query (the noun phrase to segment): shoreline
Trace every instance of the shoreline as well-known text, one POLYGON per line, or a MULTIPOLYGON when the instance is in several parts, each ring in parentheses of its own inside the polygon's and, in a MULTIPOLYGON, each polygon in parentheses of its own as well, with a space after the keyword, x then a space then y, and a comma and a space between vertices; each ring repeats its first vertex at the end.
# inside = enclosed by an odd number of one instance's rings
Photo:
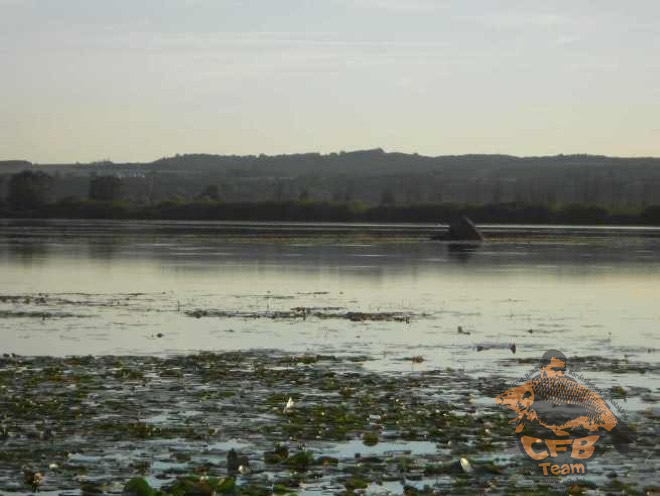
MULTIPOLYGON (((215 232, 219 234, 266 236, 285 233, 298 236, 310 235, 332 235, 371 234, 375 236, 409 237, 416 236, 427 238, 449 228, 447 223, 412 222, 369 222, 355 221, 351 222, 323 221, 232 220, 136 219, 107 219, 36 217, 0 217, 0 229, 20 225, 31 225, 58 228, 64 227, 71 228, 95 225, 121 230, 125 226, 142 226, 158 229, 194 231, 198 230, 200 234, 215 232)), ((482 223, 477 226, 489 241, 512 238, 527 237, 577 236, 582 237, 622 236, 660 237, 660 226, 646 225, 629 225, 613 224, 609 225, 567 224, 524 224, 482 223)), ((449 242, 434 240, 439 243, 449 242)))
POLYGON ((641 208, 608 208, 596 205, 580 204, 560 205, 508 204, 461 205, 455 204, 367 205, 361 202, 339 203, 304 201, 269 201, 250 203, 228 203, 206 200, 188 202, 182 201, 164 201, 153 204, 138 204, 120 200, 108 202, 71 198, 52 203, 36 204, 29 208, 11 210, 8 205, 0 205, 0 218, 31 219, 144 220, 216 221, 231 222, 270 222, 345 223, 448 224, 460 216, 469 217, 476 225, 493 224, 497 225, 638 226, 660 226, 660 205, 653 205, 641 208))

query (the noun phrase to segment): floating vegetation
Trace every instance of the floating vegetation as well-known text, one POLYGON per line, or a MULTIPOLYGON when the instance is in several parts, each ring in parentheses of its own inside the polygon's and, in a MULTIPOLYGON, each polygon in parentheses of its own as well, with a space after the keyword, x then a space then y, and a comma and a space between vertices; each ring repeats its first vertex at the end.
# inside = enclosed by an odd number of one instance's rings
POLYGON ((86 315, 64 312, 54 311, 22 311, 4 310, 0 310, 0 318, 33 318, 45 320, 55 318, 82 318, 89 317, 86 315))
MULTIPOLYGON (((577 357, 568 357, 570 369, 574 370, 592 372, 605 372, 615 374, 619 374, 636 373, 640 374, 653 373, 660 373, 660 364, 634 361, 625 358, 619 359, 615 359, 598 356, 581 356, 577 357)), ((535 366, 539 364, 539 358, 517 358, 519 359, 500 360, 500 364, 504 366, 527 365, 535 366)))
POLYGON ((379 435, 375 432, 366 432, 362 437, 363 442, 365 446, 375 446, 379 441, 379 435))
POLYGON ((424 314, 418 314, 399 312, 373 312, 333 311, 326 308, 322 309, 318 309, 310 307, 295 307, 289 310, 275 311, 240 311, 206 310, 202 309, 188 310, 184 312, 188 316, 196 318, 209 317, 227 318, 258 319, 266 318, 271 319, 305 319, 309 318, 326 319, 337 319, 348 320, 353 322, 380 321, 402 322, 409 323, 413 317, 418 318, 428 316, 424 314))
POLYGON ((410 361, 417 364, 422 363, 425 361, 424 357, 420 355, 414 355, 416 356, 407 357, 403 358, 403 360, 410 361))
POLYGON ((166 293, 111 293, 107 294, 85 293, 28 293, 24 294, 0 294, 0 303, 19 305, 58 306, 112 307, 123 306, 127 306, 137 301, 141 302, 152 296, 161 296, 166 293))
MULTIPOLYGON (((325 494, 389 491, 394 494, 472 494, 485 492, 511 494, 554 490, 518 456, 508 417, 491 399, 506 381, 500 377, 477 378, 460 371, 432 370, 410 373, 375 373, 346 356, 293 354, 270 351, 208 353, 160 358, 152 356, 0 357, 0 493, 32 490, 145 496, 233 494, 284 494, 304 489, 325 494)), ((636 425, 639 442, 625 458, 609 449, 600 456, 595 473, 610 473, 623 463, 643 463, 654 454, 659 417, 650 410, 636 425)), ((619 469, 618 491, 641 492, 652 485, 653 472, 623 474, 619 469)), ((613 492, 614 482, 595 479, 597 487, 613 492)))
POLYGON ((627 396, 627 392, 622 386, 618 385, 617 386, 613 386, 609 389, 613 397, 619 399, 625 399, 627 396))

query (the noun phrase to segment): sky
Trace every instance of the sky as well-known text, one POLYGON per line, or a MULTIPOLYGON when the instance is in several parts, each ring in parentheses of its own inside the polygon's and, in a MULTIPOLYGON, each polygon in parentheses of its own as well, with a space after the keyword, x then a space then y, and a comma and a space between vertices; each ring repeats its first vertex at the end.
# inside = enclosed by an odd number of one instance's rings
POLYGON ((108 160, 119 161, 149 161, 178 153, 265 154, 344 151, 373 148, 427 155, 498 153, 518 155, 547 155, 585 153, 621 156, 660 156, 660 3, 656 0, 573 0, 567 1, 425 0, 0 0, 0 159, 23 159, 41 163, 108 160))

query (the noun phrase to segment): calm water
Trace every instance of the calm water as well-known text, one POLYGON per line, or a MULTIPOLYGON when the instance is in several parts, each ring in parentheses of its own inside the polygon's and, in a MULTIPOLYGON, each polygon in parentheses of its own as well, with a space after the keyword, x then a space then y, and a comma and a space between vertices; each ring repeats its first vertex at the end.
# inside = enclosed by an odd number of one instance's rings
MULTIPOLYGON (((368 366, 380 369, 405 370, 449 366, 479 373, 502 372, 502 360, 512 359, 511 344, 516 344, 516 357, 539 357, 548 348, 559 348, 569 355, 594 355, 656 363, 660 336, 660 229, 489 227, 493 240, 471 250, 427 240, 435 226, 341 226, 210 223, 67 221, 0 221, 0 314, 1 352, 35 355, 170 353, 255 348, 271 348, 314 352, 367 354, 376 358, 368 366), (409 322, 354 322, 344 319, 270 319, 272 313, 297 307, 311 307, 336 312, 403 312, 410 315, 409 322), (224 317, 192 318, 184 312, 201 309, 240 313, 224 317), (414 365, 404 357, 422 356, 425 362, 414 365), (239 312, 249 312, 264 318, 248 318, 239 312), (458 325, 471 334, 457 334, 458 325)), ((506 369, 513 378, 530 366, 506 369)))

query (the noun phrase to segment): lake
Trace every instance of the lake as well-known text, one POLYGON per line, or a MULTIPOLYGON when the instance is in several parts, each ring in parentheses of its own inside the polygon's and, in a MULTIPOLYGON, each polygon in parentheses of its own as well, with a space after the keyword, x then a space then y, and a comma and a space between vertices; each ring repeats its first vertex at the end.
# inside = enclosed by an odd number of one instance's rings
MULTIPOLYGON (((627 396, 624 406, 631 413, 657 408, 660 307, 660 228, 484 226, 487 241, 478 246, 452 244, 429 240, 437 225, 339 225, 209 222, 1 220, 0 225, 0 352, 32 357, 111 356, 175 357, 204 351, 215 352, 271 350, 275 353, 320 354, 360 360, 366 373, 417 375, 445 369, 460 371, 475 380, 496 376, 512 382, 534 367, 546 349, 558 349, 577 361, 588 357, 608 363, 638 363, 655 371, 647 374, 617 373, 607 367, 586 367, 585 377, 606 389, 616 384, 636 393, 627 396)), ((494 398, 481 394, 472 399, 480 408, 494 409, 494 398)))

